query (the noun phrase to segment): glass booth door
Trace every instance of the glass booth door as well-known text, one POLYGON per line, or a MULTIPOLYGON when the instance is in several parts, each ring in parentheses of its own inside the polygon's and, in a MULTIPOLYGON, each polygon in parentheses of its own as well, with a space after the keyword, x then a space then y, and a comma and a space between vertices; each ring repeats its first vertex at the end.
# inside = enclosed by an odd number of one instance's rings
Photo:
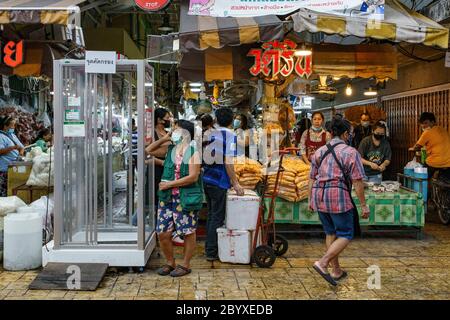
POLYGON ((54 63, 55 147, 55 225, 54 248, 107 248, 134 249, 143 250, 154 235, 155 225, 155 211, 153 183, 154 169, 151 161, 146 161, 145 145, 153 136, 153 71, 148 64, 140 60, 123 60, 117 62, 116 74, 97 74, 85 73, 83 60, 61 60, 54 63))

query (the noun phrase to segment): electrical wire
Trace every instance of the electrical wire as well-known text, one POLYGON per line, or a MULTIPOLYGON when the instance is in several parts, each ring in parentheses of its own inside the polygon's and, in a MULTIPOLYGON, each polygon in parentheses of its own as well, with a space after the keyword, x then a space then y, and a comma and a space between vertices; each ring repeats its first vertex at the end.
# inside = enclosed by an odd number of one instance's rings
POLYGON ((398 48, 399 52, 408 57, 412 59, 424 62, 433 62, 438 61, 444 58, 445 57, 445 53, 441 56, 437 58, 429 59, 424 58, 416 56, 417 55, 413 54, 414 50, 414 46, 412 52, 410 52, 399 44, 397 44, 396 47, 398 48))

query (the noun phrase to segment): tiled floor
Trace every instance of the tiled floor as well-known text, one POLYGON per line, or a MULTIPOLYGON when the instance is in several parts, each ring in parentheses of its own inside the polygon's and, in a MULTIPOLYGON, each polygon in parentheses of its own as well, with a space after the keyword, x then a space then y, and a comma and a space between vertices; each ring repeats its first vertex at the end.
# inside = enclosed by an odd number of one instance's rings
MULTIPOLYGON (((96 292, 74 291, 44 291, 28 290, 28 285, 39 271, 17 272, 10 272, 0 269, 0 299, 134 299, 138 300, 151 299, 217 299, 221 300, 232 299, 403 299, 450 299, 450 228, 439 224, 427 224, 422 241, 405 237, 371 237, 355 240, 345 252, 340 263, 349 273, 349 277, 336 288, 331 287, 311 269, 312 263, 324 252, 323 240, 316 238, 299 239, 292 235, 289 243, 290 247, 285 257, 279 258, 271 269, 261 269, 254 266, 225 264, 218 262, 210 263, 205 260, 203 254, 203 243, 199 244, 197 253, 192 263, 193 273, 187 276, 176 279, 158 276, 154 271, 163 261, 155 251, 144 273, 132 273, 110 269, 96 292), (369 275, 366 268, 376 264, 381 270, 381 289, 368 289, 367 282, 369 275)), ((178 256, 182 251, 178 248, 178 256)))

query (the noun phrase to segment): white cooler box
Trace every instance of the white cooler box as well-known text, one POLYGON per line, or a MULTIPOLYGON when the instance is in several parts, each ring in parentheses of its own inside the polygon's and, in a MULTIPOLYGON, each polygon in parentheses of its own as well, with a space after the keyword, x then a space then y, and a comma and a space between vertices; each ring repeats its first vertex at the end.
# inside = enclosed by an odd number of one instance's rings
POLYGON ((226 225, 227 229, 234 230, 255 230, 257 222, 259 210, 260 202, 260 197, 253 191, 249 190, 245 190, 245 196, 237 196, 235 191, 229 191, 227 196, 226 213, 226 225))
POLYGON ((252 232, 248 231, 238 230, 229 230, 225 228, 217 228, 218 238, 218 248, 219 258, 221 262, 233 263, 242 264, 249 264, 251 260, 252 232))

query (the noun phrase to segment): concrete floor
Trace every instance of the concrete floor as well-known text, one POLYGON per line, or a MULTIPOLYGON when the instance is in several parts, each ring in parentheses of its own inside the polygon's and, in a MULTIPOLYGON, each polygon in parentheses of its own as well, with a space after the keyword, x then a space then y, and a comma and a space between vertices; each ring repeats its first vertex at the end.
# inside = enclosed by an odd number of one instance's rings
MULTIPOLYGON (((450 299, 450 228, 436 223, 427 223, 423 239, 419 240, 411 237, 399 236, 371 237, 355 240, 343 254, 340 264, 349 272, 349 277, 333 289, 311 268, 313 263, 324 251, 323 240, 319 237, 301 239, 297 236, 290 236, 289 250, 283 258, 279 258, 271 269, 261 269, 255 266, 225 264, 218 262, 210 263, 206 261, 203 252, 203 242, 199 242, 197 253, 192 262, 193 273, 181 278, 161 277, 154 272, 164 261, 155 251, 143 273, 129 273, 123 270, 109 269, 99 288, 94 292, 79 291, 35 290, 28 290, 28 285, 40 271, 10 272, 0 269, 0 299, 10 300, 15 299, 128 299, 144 300, 149 299, 213 299, 217 300, 234 299, 401 299, 450 299), (367 282, 369 275, 366 269, 373 264, 379 266, 381 273, 381 289, 368 289, 367 282)), ((178 257, 181 257, 181 248, 177 248, 178 257)))

